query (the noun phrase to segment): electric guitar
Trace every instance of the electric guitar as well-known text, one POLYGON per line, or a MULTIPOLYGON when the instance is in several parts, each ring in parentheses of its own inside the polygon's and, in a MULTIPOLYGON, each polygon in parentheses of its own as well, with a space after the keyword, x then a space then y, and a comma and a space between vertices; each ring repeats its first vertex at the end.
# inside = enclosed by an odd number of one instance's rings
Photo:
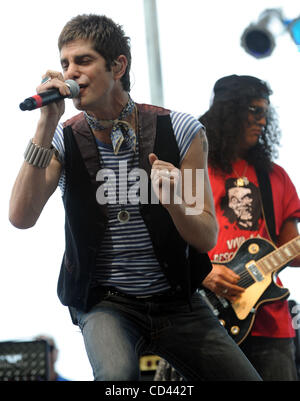
POLYGON ((249 333, 254 322, 256 312, 259 306, 265 303, 281 299, 286 299, 289 295, 289 290, 280 286, 275 283, 276 274, 285 267, 297 256, 300 254, 300 235, 279 248, 275 248, 271 242, 265 239, 259 238, 254 238, 246 240, 238 249, 232 258, 227 263, 217 262, 212 262, 215 264, 222 264, 231 269, 241 277, 237 284, 246 289, 236 301, 231 302, 215 294, 207 289, 200 289, 199 292, 211 308, 214 314, 218 317, 220 322, 227 330, 230 335, 235 341, 238 344, 242 343, 249 333))

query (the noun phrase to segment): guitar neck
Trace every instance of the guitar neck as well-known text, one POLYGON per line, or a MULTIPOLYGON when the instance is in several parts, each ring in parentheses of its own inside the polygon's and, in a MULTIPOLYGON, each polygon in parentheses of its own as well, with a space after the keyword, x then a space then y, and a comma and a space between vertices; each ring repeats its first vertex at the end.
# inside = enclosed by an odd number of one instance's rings
POLYGON ((257 265, 265 274, 279 270, 286 265, 296 257, 300 254, 300 235, 299 235, 279 248, 273 251, 262 258, 256 262, 257 265))

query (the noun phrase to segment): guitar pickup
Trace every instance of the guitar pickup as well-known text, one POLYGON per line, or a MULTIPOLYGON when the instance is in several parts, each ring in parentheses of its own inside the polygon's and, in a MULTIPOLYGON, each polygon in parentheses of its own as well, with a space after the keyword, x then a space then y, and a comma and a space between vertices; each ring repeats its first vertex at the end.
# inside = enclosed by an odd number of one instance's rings
POLYGON ((264 278, 262 274, 258 268, 255 262, 256 261, 251 261, 246 264, 246 268, 254 279, 258 282, 263 280, 264 278))

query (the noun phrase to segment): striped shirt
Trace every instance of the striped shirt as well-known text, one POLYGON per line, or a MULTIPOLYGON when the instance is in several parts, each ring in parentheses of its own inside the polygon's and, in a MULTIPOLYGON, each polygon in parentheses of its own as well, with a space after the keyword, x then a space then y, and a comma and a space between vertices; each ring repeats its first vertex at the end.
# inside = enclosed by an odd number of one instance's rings
MULTIPOLYGON (((108 210, 108 224, 96 261, 96 265, 92 285, 112 286, 125 293, 136 295, 148 295, 162 292, 169 289, 169 284, 155 256, 149 233, 141 216, 138 202, 132 201, 139 198, 136 194, 138 188, 137 175, 132 170, 139 167, 139 144, 137 143, 136 152, 129 148, 124 141, 117 156, 113 151, 112 145, 103 143, 97 140, 97 146, 103 162, 103 167, 108 178, 115 177, 115 189, 108 186, 102 188, 101 193, 106 199, 108 210), (117 217, 121 209, 125 209, 131 215, 127 223, 120 223, 117 217), (130 193, 134 195, 128 202, 118 199, 118 191, 127 187, 128 200, 130 193), (127 177, 125 166, 129 174, 127 177)), ((203 127, 195 118, 188 114, 176 112, 171 112, 170 117, 180 154, 180 163, 182 162, 191 143, 196 134, 203 127)), ((59 123, 53 139, 53 146, 58 150, 60 160, 64 165, 64 151, 63 126, 59 123)), ((62 169, 59 185, 63 195, 66 185, 64 169, 62 169)))

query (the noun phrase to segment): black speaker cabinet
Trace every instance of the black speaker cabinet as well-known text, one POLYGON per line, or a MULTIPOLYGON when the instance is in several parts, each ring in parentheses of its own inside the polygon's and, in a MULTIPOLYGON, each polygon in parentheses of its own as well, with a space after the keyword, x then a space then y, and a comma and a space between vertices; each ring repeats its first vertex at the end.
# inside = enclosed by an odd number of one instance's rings
POLYGON ((49 380, 49 346, 46 341, 40 340, 42 341, 34 341, 22 342, 16 341, 0 342, 0 381, 45 381, 49 380))

